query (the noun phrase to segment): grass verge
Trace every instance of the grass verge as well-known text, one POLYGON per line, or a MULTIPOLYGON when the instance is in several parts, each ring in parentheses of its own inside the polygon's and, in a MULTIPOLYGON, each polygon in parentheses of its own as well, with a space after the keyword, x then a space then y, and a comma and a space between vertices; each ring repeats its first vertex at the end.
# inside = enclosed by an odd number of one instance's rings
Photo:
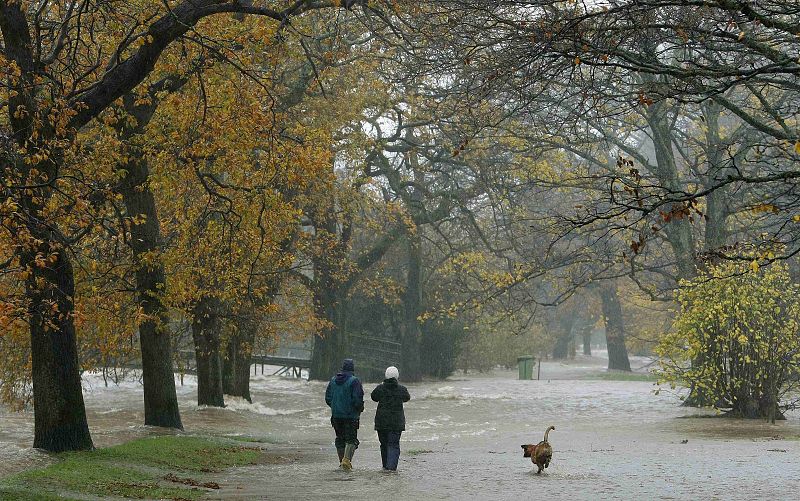
POLYGON ((256 463, 263 452, 259 449, 244 447, 231 441, 198 437, 176 436, 163 436, 137 440, 116 446, 87 452, 74 452, 57 454, 58 462, 47 467, 23 472, 0 481, 0 500, 47 501, 55 499, 75 499, 85 495, 104 497, 108 496, 138 499, 169 499, 192 500, 202 497, 210 489, 197 487, 204 483, 190 479, 182 479, 188 482, 176 482, 176 471, 185 474, 217 472, 227 468, 256 463), (175 483, 191 485, 186 487, 175 483))

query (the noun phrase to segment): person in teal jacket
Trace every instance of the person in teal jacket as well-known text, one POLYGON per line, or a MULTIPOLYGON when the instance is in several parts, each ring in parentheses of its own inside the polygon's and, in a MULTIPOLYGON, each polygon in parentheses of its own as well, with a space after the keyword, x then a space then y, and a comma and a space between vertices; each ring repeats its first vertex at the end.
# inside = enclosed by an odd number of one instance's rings
POLYGON ((332 377, 327 387, 325 399, 326 403, 331 409, 331 422, 336 435, 335 443, 341 468, 347 470, 352 469, 352 458, 359 444, 357 436, 361 414, 364 409, 364 392, 361 382, 354 374, 354 363, 352 359, 345 359, 341 371, 332 377))

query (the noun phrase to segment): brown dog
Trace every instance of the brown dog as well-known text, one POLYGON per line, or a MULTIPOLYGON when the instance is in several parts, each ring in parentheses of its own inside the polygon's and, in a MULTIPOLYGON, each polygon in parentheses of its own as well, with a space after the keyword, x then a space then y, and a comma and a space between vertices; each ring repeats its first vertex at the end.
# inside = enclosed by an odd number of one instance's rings
POLYGON ((535 445, 531 444, 520 445, 524 451, 524 457, 530 457, 532 462, 537 465, 538 469, 537 474, 541 473, 543 469, 548 467, 552 458, 552 448, 548 441, 548 435, 551 430, 555 430, 555 426, 549 426, 545 432, 543 441, 542 441, 535 445))

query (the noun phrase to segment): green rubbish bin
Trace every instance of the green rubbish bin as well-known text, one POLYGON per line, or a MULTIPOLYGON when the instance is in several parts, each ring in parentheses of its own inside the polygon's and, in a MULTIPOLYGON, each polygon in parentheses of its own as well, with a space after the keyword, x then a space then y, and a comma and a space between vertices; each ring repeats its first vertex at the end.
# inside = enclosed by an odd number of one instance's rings
POLYGON ((534 357, 529 355, 517 357, 519 372, 519 380, 532 380, 533 371, 534 363, 534 357))

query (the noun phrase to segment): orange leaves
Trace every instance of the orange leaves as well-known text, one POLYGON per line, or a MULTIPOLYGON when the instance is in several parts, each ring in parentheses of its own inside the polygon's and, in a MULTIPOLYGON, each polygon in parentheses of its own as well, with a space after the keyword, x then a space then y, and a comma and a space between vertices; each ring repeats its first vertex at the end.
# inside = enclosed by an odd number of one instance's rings
POLYGON ((688 201, 679 203, 673 203, 669 211, 659 210, 659 215, 663 223, 668 223, 681 220, 686 219, 691 223, 694 222, 694 214, 701 218, 705 216, 698 206, 698 201, 693 199, 688 201))
POLYGON ((331 132, 304 124, 296 117, 276 112, 274 98, 260 84, 241 77, 235 69, 219 65, 206 72, 202 89, 192 80, 179 93, 166 98, 143 138, 143 148, 150 163, 150 188, 154 193, 162 220, 162 232, 171 237, 161 257, 169 277, 165 300, 175 307, 184 308, 203 295, 210 294, 237 309, 249 295, 266 293, 269 283, 290 267, 295 258, 289 243, 297 230, 302 210, 299 204, 314 187, 329 177, 332 163, 331 132))
POLYGON ((18 329, 24 327, 24 322, 23 320, 25 312, 24 308, 19 301, 11 301, 5 300, 0 302, 0 338, 7 336, 12 336, 14 329, 18 329))
POLYGON ((459 155, 465 150, 468 145, 470 141, 470 138, 464 138, 454 150, 451 157, 455 157, 459 155))
POLYGON ((634 254, 639 254, 642 250, 644 247, 646 243, 645 237, 641 234, 638 239, 638 240, 633 241, 630 243, 630 247, 634 254))
POLYGON ((780 208, 772 204, 765 203, 763 204, 759 204, 752 207, 751 210, 754 213, 776 213, 780 212, 780 208))
POLYGON ((41 253, 37 253, 34 259, 34 263, 36 267, 41 268, 45 268, 51 266, 57 262, 58 258, 57 253, 53 253, 48 256, 46 256, 41 253))

